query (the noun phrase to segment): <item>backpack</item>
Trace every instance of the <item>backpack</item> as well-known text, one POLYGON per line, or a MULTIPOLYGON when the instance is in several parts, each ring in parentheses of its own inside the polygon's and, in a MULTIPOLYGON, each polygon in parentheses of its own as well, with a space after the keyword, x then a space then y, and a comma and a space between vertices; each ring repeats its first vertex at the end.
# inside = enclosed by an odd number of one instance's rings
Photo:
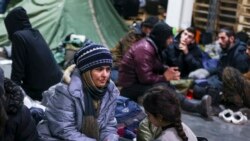
POLYGON ((216 68, 218 63, 218 59, 214 59, 209 56, 209 54, 203 51, 202 52, 202 64, 204 69, 208 70, 212 68, 216 68))
POLYGON ((123 123, 127 126, 129 126, 133 125, 133 124, 138 122, 138 125, 140 121, 146 117, 146 115, 139 105, 135 102, 131 100, 128 98, 122 96, 118 96, 117 101, 117 106, 115 110, 115 116, 117 120, 118 123, 123 123))
MULTIPOLYGON (((139 105, 139 104, 133 101, 128 98, 122 96, 118 96, 117 101, 117 105, 115 111, 115 116, 117 120, 119 126, 119 124, 121 124, 125 125, 126 134, 128 133, 130 134, 129 137, 129 138, 134 139, 132 138, 136 137, 136 130, 139 126, 139 124, 146 116, 145 112, 142 109, 139 105)), ((129 136, 127 135, 123 135, 125 136, 123 137, 129 136)))

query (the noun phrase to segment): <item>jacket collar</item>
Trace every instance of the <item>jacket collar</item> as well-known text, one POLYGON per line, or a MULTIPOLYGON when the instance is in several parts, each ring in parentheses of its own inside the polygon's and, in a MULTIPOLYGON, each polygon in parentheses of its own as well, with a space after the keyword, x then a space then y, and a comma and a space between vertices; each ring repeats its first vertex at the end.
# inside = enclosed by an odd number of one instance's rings
POLYGON ((68 88, 71 95, 75 97, 82 97, 82 92, 83 94, 82 90, 82 86, 83 86, 79 70, 77 69, 76 68, 72 74, 70 83, 68 88))

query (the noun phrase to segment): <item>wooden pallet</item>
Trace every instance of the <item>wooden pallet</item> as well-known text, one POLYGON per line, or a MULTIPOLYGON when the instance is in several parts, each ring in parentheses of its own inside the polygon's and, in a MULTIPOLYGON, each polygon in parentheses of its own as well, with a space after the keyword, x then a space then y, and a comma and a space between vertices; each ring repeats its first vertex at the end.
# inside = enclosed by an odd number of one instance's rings
POLYGON ((221 3, 226 3, 232 5, 237 5, 238 4, 238 0, 220 0, 221 3))
POLYGON ((195 3, 193 9, 193 18, 195 25, 203 25, 205 21, 206 23, 207 21, 208 13, 209 5, 205 3, 195 3))
POLYGON ((196 13, 201 13, 208 14, 209 5, 204 3, 194 3, 193 8, 193 12, 196 13))
POLYGON ((228 11, 235 12, 236 14, 237 10, 238 9, 229 7, 224 6, 220 6, 219 9, 221 11, 228 11))
POLYGON ((235 28, 235 24, 227 22, 218 21, 217 24, 221 25, 222 26, 235 28))
POLYGON ((241 24, 248 25, 250 26, 250 16, 246 16, 240 15, 238 20, 239 20, 240 25, 241 24))
POLYGON ((220 21, 218 21, 216 27, 217 31, 218 31, 222 28, 229 27, 227 28, 233 29, 236 33, 237 29, 237 26, 236 25, 238 24, 226 22, 220 21))
POLYGON ((218 21, 217 23, 219 27, 217 28, 220 28, 224 26, 230 26, 235 24, 236 22, 237 24, 237 2, 239 1, 235 0, 220 0, 220 6, 218 8, 218 16, 217 21, 218 21))
POLYGON ((238 15, 250 16, 250 5, 249 7, 247 6, 245 6, 240 4, 238 6, 238 15))
POLYGON ((246 6, 250 6, 250 0, 239 0, 239 4, 246 6))
POLYGON ((233 1, 225 0, 221 0, 220 2, 220 6, 227 7, 233 9, 237 9, 237 3, 238 5, 237 0, 233 1))
POLYGON ((195 9, 199 9, 199 7, 202 8, 208 9, 209 8, 209 4, 207 3, 194 3, 193 9, 194 8, 195 9))
MULTIPOLYGON (((137 16, 135 17, 131 17, 128 19, 124 19, 124 20, 127 25, 131 25, 135 22, 141 22, 143 21, 150 16, 143 8, 140 8, 137 16)), ((157 15, 160 20, 165 20, 166 16, 165 18, 166 15, 165 14, 166 12, 159 8, 159 14, 157 15)))
POLYGON ((237 27, 237 31, 236 29, 237 33, 239 31, 245 31, 250 37, 250 26, 248 25, 238 24, 237 27))
POLYGON ((207 0, 195 0, 196 3, 204 3, 208 4, 210 2, 207 0))
POLYGON ((200 30, 205 31, 206 31, 207 28, 206 25, 196 25, 195 27, 200 30))
POLYGON ((236 24, 237 22, 237 17, 235 16, 230 15, 226 14, 219 14, 218 18, 217 19, 218 22, 227 23, 233 25, 231 24, 236 24))
POLYGON ((196 18, 198 17, 194 18, 194 23, 195 27, 202 30, 206 30, 207 22, 208 22, 207 18, 196 18))

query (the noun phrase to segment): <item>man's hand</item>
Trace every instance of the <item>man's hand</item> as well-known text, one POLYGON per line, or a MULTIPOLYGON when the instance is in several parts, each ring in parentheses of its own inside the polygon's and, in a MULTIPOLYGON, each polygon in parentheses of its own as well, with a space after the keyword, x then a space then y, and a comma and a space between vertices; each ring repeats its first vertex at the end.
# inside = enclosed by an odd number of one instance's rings
POLYGON ((170 67, 164 72, 164 76, 167 81, 174 80, 179 80, 180 78, 180 73, 178 67, 170 67))
POLYGON ((189 51, 188 48, 187 44, 183 43, 180 43, 179 45, 179 49, 183 51, 184 54, 188 54, 189 51))

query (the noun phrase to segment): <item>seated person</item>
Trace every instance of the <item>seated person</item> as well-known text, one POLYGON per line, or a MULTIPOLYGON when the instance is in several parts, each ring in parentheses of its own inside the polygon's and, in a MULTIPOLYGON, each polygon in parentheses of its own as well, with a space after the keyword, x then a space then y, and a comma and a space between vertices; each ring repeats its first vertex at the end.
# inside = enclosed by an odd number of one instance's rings
POLYGON ((154 16, 149 16, 146 20, 141 23, 134 23, 131 28, 132 28, 125 36, 121 38, 117 45, 113 48, 111 50, 112 56, 114 61, 112 69, 111 78, 115 83, 118 79, 118 71, 122 58, 124 55, 132 45, 133 44, 143 38, 149 35, 154 25, 159 21, 158 17, 154 16))
MULTIPOLYGON (((197 138, 190 128, 184 123, 181 120, 181 115, 180 106, 179 102, 175 96, 175 92, 173 89, 166 87, 161 87, 157 86, 159 87, 154 87, 146 91, 145 98, 144 96, 143 102, 143 106, 148 116, 148 120, 156 127, 162 129, 161 134, 150 140, 161 141, 197 141, 197 138)), ((143 133, 142 131, 141 133, 139 128, 138 136, 144 137, 143 133)))
POLYGON ((4 77, 3 71, 0 67, 0 140, 3 141, 37 141, 38 139, 38 135, 37 133, 35 121, 33 119, 29 110, 26 106, 23 105, 23 101, 24 95, 22 90, 20 86, 17 85, 9 79, 4 77))
POLYGON ((247 43, 249 39, 249 34, 248 36, 247 32, 243 31, 238 31, 240 32, 237 32, 235 36, 237 36, 235 37, 241 41, 241 42, 246 43, 247 43))
POLYGON ((9 40, 11 41, 12 47, 11 51, 12 55, 11 57, 13 62, 11 68, 11 80, 22 87, 27 95, 31 97, 32 99, 40 101, 42 98, 42 93, 46 90, 51 86, 59 82, 60 82, 62 76, 62 72, 57 64, 49 47, 39 30, 33 28, 30 21, 26 11, 23 7, 16 7, 9 12, 4 20, 5 25, 8 35, 9 40))
POLYGON ((108 48, 97 44, 93 43, 83 47, 77 51, 74 57, 74 60, 76 67, 70 78, 69 84, 62 82, 57 84, 44 93, 44 95, 51 94, 46 100, 45 121, 38 123, 38 131, 40 136, 40 140, 46 141, 53 140, 65 140, 78 141, 83 140, 100 141, 118 141, 118 136, 116 127, 117 123, 115 116, 116 99, 119 94, 119 90, 110 79, 110 75, 112 63, 112 59, 111 54, 108 48))
MULTIPOLYGON (((169 82, 171 80, 180 80, 180 73, 176 67, 165 67, 162 62, 162 58, 161 54, 162 50, 166 48, 170 44, 172 43, 172 35, 173 37, 172 28, 164 22, 158 22, 154 27, 152 31, 148 37, 141 40, 132 45, 132 47, 127 51, 122 60, 120 65, 119 72, 118 84, 122 87, 121 91, 121 95, 129 98, 135 101, 140 100, 140 97, 143 96, 145 91, 150 88, 154 85, 161 83, 163 83, 167 86, 172 87, 169 82)), ((192 100, 186 99, 184 95, 178 93, 178 97, 181 102, 182 108, 186 110, 199 113, 205 116, 205 117, 209 116, 210 111, 211 97, 204 97, 201 102, 192 100)))
MULTIPOLYGON (((229 104, 234 107, 238 109, 239 108, 246 107, 250 108, 250 67, 248 71, 242 75, 237 69, 230 67, 226 67, 223 72, 222 78, 223 86, 223 93, 222 97, 225 102, 225 104, 229 104)), ((250 39, 247 43, 246 55, 247 54, 249 58, 248 60, 248 63, 250 63, 250 39)))
MULTIPOLYGON (((212 97, 213 105, 219 105, 221 101, 221 97, 220 92, 223 91, 223 81, 222 83, 223 72, 226 67, 231 67, 238 70, 241 73, 246 73, 249 69, 250 64, 249 62, 249 58, 246 53, 246 44, 242 42, 238 39, 235 36, 233 29, 229 28, 223 28, 219 30, 218 37, 218 43, 220 44, 220 48, 222 49, 218 63, 216 67, 212 69, 208 69, 209 74, 210 74, 208 78, 207 79, 207 86, 203 87, 195 86, 194 89, 194 96, 197 97, 201 97, 208 94, 212 97)), ((239 82, 237 81, 233 81, 237 83, 233 83, 231 84, 236 84, 239 82)))
POLYGON ((193 27, 189 27, 177 35, 176 39, 175 39, 173 44, 169 45, 169 47, 163 50, 163 59, 168 66, 173 66, 178 67, 180 72, 181 72, 181 78, 187 78, 188 74, 193 71, 197 69, 202 68, 202 54, 201 50, 197 45, 195 42, 195 37, 196 35, 195 30, 193 27))

